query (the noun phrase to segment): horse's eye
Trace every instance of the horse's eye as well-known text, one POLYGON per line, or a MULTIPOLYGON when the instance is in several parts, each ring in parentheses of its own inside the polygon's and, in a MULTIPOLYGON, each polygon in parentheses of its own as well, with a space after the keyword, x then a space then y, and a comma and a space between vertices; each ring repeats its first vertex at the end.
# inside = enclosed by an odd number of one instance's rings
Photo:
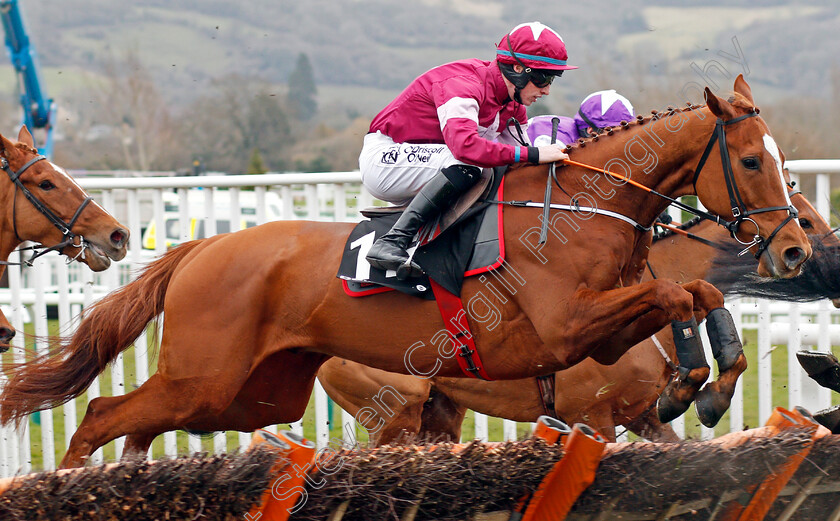
POLYGON ((741 160, 744 167, 751 170, 758 170, 760 165, 758 159, 755 157, 746 157, 741 160))
POLYGON ((812 225, 809 219, 805 218, 799 218, 799 223, 802 228, 812 228, 812 225))
POLYGON ((38 184, 39 188, 45 191, 53 190, 51 189, 55 188, 55 186, 51 181, 45 180, 41 182, 38 184))

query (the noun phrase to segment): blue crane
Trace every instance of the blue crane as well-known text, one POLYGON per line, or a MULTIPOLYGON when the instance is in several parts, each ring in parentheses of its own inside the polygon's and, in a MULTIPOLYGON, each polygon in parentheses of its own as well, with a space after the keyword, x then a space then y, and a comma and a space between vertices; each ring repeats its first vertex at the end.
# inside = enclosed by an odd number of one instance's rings
POLYGON ((0 0, 0 17, 5 35, 5 44, 12 64, 16 72, 20 93, 20 100, 23 110, 23 118, 22 123, 31 131, 42 128, 46 133, 46 138, 38 147, 39 152, 51 159, 53 148, 53 124, 55 120, 56 106, 53 100, 48 98, 40 77, 40 69, 36 52, 30 41, 24 25, 18 0, 0 0))

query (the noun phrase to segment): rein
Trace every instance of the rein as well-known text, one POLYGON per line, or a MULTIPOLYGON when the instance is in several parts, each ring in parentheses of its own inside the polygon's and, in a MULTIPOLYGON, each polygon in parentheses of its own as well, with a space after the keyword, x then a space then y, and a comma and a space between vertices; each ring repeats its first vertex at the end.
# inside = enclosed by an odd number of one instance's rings
POLYGON ((706 245, 720 249, 721 249, 725 246, 720 243, 717 243, 694 234, 676 226, 665 224, 660 222, 656 222, 655 226, 669 230, 674 233, 682 235, 688 238, 702 243, 706 245))
POLYGON ((53 212, 28 189, 23 184, 20 178, 24 172, 37 162, 47 159, 44 155, 39 155, 26 162, 17 172, 12 169, 6 157, 0 157, 0 169, 4 170, 15 185, 15 195, 13 201, 13 214, 12 219, 15 236, 20 242, 24 242, 19 235, 16 224, 16 210, 17 192, 21 191, 34 207, 43 215, 62 233, 64 240, 56 245, 37 251, 39 247, 35 246, 20 249, 17 251, 33 250, 32 256, 27 260, 19 262, 0 261, 1 265, 21 265, 32 266, 35 259, 52 251, 58 251, 70 245, 81 249, 75 257, 68 257, 68 263, 79 258, 85 259, 85 251, 87 244, 83 236, 74 234, 71 229, 92 199, 91 195, 86 197, 69 221, 65 222, 53 212), (79 243, 75 244, 75 237, 79 237, 79 243))
MULTIPOLYGON (((685 225, 679 225, 675 226, 658 221, 653 225, 684 236, 690 239, 697 241, 701 243, 721 250, 725 248, 723 244, 709 240, 687 231, 686 227, 679 227, 685 225)), ((798 194, 801 194, 801 191, 793 189, 793 182, 789 185, 788 197, 791 198, 798 194)), ((771 239, 776 233, 787 221, 787 220, 774 230, 771 239)), ((739 253, 739 256, 743 255, 747 251, 745 250, 739 253)), ((657 240, 656 236, 653 241, 657 240)), ((769 243, 769 238, 767 242, 769 243)))
MULTIPOLYGON (((798 212, 792 204, 788 206, 777 206, 746 210, 736 183, 726 143, 725 127, 759 115, 754 108, 750 113, 725 121, 719 118, 716 121, 715 128, 696 168, 692 183, 696 194, 696 183, 716 141, 719 145, 723 171, 734 219, 729 221, 705 211, 690 206, 622 175, 600 168, 568 159, 563 160, 563 163, 602 173, 629 184, 667 201, 672 205, 682 210, 725 227, 733 238, 746 247, 739 255, 743 255, 755 245, 759 246, 755 257, 760 258, 778 232, 789 222, 798 216, 798 212), (761 238, 759 226, 750 216, 756 214, 787 209, 789 215, 770 234, 767 239, 761 238), (751 242, 743 242, 736 234, 741 224, 746 221, 751 222, 757 230, 751 242)), ((549 207, 564 210, 584 210, 575 202, 575 206, 534 203, 530 201, 488 201, 495 203, 516 206, 543 207, 547 213, 549 207)), ((620 219, 631 224, 640 231, 649 231, 652 227, 643 226, 629 217, 614 212, 586 207, 587 211, 620 219)), ((543 227, 547 226, 547 219, 543 218, 543 227)))

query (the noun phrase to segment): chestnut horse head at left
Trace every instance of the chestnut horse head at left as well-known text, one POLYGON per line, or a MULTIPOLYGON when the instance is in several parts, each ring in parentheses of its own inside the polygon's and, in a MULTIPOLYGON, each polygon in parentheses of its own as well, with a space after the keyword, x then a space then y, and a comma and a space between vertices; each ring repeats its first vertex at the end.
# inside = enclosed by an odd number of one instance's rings
MULTIPOLYGON (((26 262, 49 251, 58 251, 71 259, 87 264, 92 271, 102 271, 109 267, 112 259, 119 260, 125 257, 129 232, 96 202, 61 168, 38 153, 28 129, 23 126, 16 143, 0 135, 0 210, 0 275, 5 268, 6 260, 16 247, 26 240, 39 244, 40 251, 30 256, 26 262)), ((4 315, 0 320, 0 351, 6 351, 15 332, 4 315)))
MULTIPOLYGON (((388 371, 439 376, 463 376, 458 356, 453 356, 462 336, 446 334, 436 302, 394 292, 358 299, 348 297, 337 275, 343 248, 355 224, 300 221, 280 221, 182 244, 148 265, 141 276, 89 307, 72 338, 53 352, 14 369, 0 396, 0 421, 9 422, 76 397, 160 314, 165 313, 157 374, 127 395, 95 398, 70 444, 61 466, 81 466, 100 445, 126 434, 126 451, 145 453, 155 436, 173 429, 250 431, 267 425, 298 420, 306 409, 318 368, 332 355, 388 371)), ((477 276, 465 279, 460 298, 480 311, 466 317, 486 375, 496 379, 526 378, 566 369, 589 357, 603 363, 614 363, 634 345, 669 325, 681 334, 681 374, 693 380, 708 378, 709 368, 697 355, 704 351, 696 325, 712 312, 722 321, 723 294, 706 281, 696 279, 685 284, 660 279, 633 284, 644 268, 650 227, 675 196, 695 194, 707 210, 703 216, 725 225, 758 259, 760 272, 783 278, 796 276, 812 249, 786 192, 778 151, 754 104, 748 84, 739 76, 730 102, 706 90, 707 104, 650 116, 570 148, 571 159, 555 176, 564 189, 546 193, 549 165, 522 166, 505 175, 504 208, 505 263, 494 273, 514 283, 488 291, 477 276), (514 203, 550 199, 539 210, 514 203), (578 201, 598 211, 583 216, 578 201), (621 171, 621 181, 605 180, 621 171), (545 241, 531 241, 535 236, 551 236, 545 241), (564 227, 571 219, 577 229, 564 227)), ((722 338, 710 338, 714 352, 722 338)))

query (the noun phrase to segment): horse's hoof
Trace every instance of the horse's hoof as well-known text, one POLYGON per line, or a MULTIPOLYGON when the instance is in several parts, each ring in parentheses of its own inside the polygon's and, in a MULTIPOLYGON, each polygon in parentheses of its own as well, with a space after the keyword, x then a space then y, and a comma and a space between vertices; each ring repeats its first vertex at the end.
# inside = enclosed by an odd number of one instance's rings
POLYGON ((722 417, 730 407, 730 398, 706 386, 699 391, 695 399, 695 409, 698 417, 702 424, 709 428, 716 426, 722 417))
POLYGON ((840 362, 830 353, 811 351, 800 351, 795 354, 801 366, 812 379, 822 386, 840 393, 840 362))
POLYGON ((817 411, 813 416, 815 420, 825 427, 831 430, 832 434, 840 434, 840 405, 817 411))
POLYGON ((0 344, 0 354, 7 352, 10 348, 10 345, 8 344, 0 344))
POLYGON ((689 407, 691 402, 684 402, 676 400, 669 394, 667 394, 667 389, 659 397, 656 404, 657 416, 662 424, 668 423, 681 416, 689 407))

